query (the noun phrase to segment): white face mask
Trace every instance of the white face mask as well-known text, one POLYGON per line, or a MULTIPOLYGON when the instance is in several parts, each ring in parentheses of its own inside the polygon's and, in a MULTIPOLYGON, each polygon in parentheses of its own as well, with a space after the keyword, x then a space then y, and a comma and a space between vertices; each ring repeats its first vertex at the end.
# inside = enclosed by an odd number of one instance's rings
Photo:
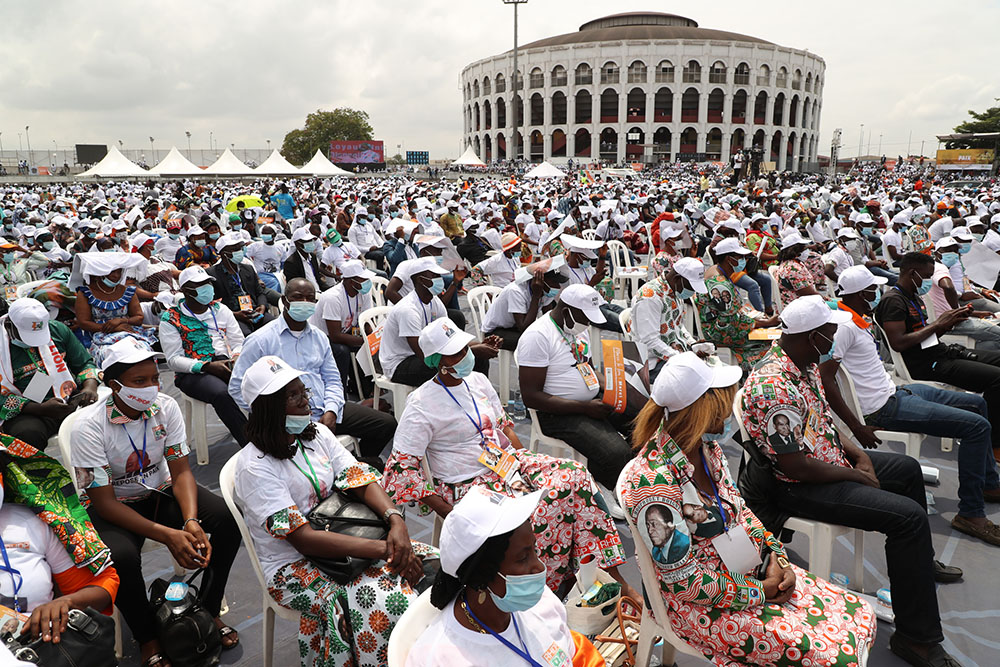
POLYGON ((582 322, 576 322, 571 312, 567 310, 566 317, 567 322, 564 328, 565 332, 573 336, 578 336, 588 329, 590 323, 582 322), (572 325, 568 323, 572 321, 572 325))
POLYGON ((140 388, 127 386, 118 382, 120 388, 116 393, 123 402, 128 406, 136 410, 145 411, 149 409, 157 397, 160 389, 159 385, 154 385, 140 388))

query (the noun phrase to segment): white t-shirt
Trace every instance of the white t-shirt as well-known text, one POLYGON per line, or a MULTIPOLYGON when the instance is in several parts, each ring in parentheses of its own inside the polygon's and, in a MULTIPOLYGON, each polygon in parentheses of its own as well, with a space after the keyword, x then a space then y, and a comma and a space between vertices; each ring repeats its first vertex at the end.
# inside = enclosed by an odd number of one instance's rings
POLYGON ((419 337, 421 331, 427 324, 441 317, 447 317, 447 310, 438 297, 433 296, 429 305, 421 302, 416 292, 411 292, 394 305, 385 320, 379 352, 379 360, 386 378, 391 378, 397 366, 406 358, 415 354, 406 340, 407 337, 419 337))
POLYGON ((950 234, 954 226, 954 220, 949 216, 943 216, 932 223, 928 229, 931 240, 935 242, 941 238, 950 234))
POLYGON ((100 401, 80 409, 71 434, 72 463, 76 470, 78 484, 84 489, 93 486, 112 486, 119 501, 136 501, 147 497, 157 489, 163 490, 172 484, 166 458, 171 452, 186 457, 189 453, 184 420, 180 409, 173 398, 160 392, 155 402, 159 409, 152 416, 121 424, 111 422, 108 417, 108 401, 100 401), (144 474, 140 476, 140 456, 144 447, 144 433, 147 465, 144 474))
POLYGON ((236 496, 243 511, 265 577, 269 580, 280 567, 303 557, 287 540, 274 537, 265 527, 267 519, 279 511, 296 506, 304 517, 320 500, 312 484, 302 471, 308 472, 311 464, 324 499, 331 493, 337 475, 358 462, 339 442, 326 426, 317 423, 315 439, 306 443, 308 463, 299 448, 291 459, 279 459, 265 455, 252 443, 240 450, 235 473, 235 486, 236 496))
POLYGON ((482 452, 480 432, 474 423, 480 423, 484 438, 507 449, 511 442, 497 426, 504 413, 499 398, 487 377, 474 371, 462 385, 446 388, 436 381, 426 382, 409 395, 394 436, 393 448, 399 452, 420 458, 426 457, 434 477, 448 483, 464 482, 486 472, 487 468, 478 461, 482 452))
MULTIPOLYGON (((424 631, 410 649, 405 663, 405 667, 460 667, 488 664, 492 667, 525 667, 525 660, 490 634, 483 634, 465 628, 456 620, 453 604, 449 604, 424 631)), ((564 606, 556 596, 546 588, 536 606, 522 612, 516 612, 511 616, 517 621, 517 629, 513 620, 500 635, 514 646, 526 648, 529 655, 541 665, 548 667, 569 667, 575 654, 575 644, 568 625, 564 606)))
POLYGON ((891 229, 882 234, 882 253, 884 261, 891 267, 895 260, 890 256, 888 249, 889 246, 895 247, 898 255, 902 256, 902 238, 900 233, 895 230, 891 229))
POLYGON ((513 282, 515 269, 520 268, 520 261, 511 259, 501 252, 498 253, 484 260, 477 265, 484 274, 489 277, 492 285, 503 288, 513 282))
POLYGON ((321 257, 322 264, 335 267, 338 271, 344 262, 351 260, 362 260, 363 253, 353 244, 349 242, 344 242, 340 245, 331 245, 324 250, 321 257))
POLYGON ((155 241, 154 246, 154 254, 169 262, 173 262, 176 257, 177 252, 183 245, 182 238, 172 239, 167 236, 163 236, 155 241))
MULTIPOLYGON (((486 313, 482 326, 484 332, 491 332, 498 328, 511 328, 515 326, 514 314, 526 314, 529 310, 531 299, 531 282, 512 283, 503 288, 497 296, 486 313)), ((537 313, 541 313, 543 307, 552 301, 549 297, 541 296, 537 313)))
MULTIPOLYGON (((547 369, 543 391, 550 395, 572 400, 587 401, 596 397, 599 388, 589 389, 576 366, 578 362, 571 351, 570 346, 549 315, 538 319, 528 327, 520 337, 517 348, 519 366, 547 369)), ((589 344, 589 332, 585 331, 576 339, 589 344)))
POLYGON ((326 321, 340 321, 342 332, 350 332, 352 327, 356 325, 359 319, 359 314, 373 307, 373 303, 371 293, 349 297, 343 283, 340 283, 324 292, 318 297, 316 310, 309 322, 325 333, 329 332, 326 321))
POLYGON ((854 265, 854 258, 840 245, 836 245, 826 256, 827 263, 833 264, 835 275, 839 277, 844 270, 854 265))
POLYGON ((863 415, 872 414, 885 405, 889 397, 895 394, 896 388, 881 362, 874 339, 871 333, 872 329, 861 329, 853 320, 838 326, 835 336, 835 349, 834 358, 840 361, 853 380, 861 409, 863 415))
MULTIPOLYGON (((53 586, 52 575, 66 571, 75 566, 67 551, 51 528, 40 520, 30 508, 7 502, 0 510, 0 531, 11 567, 19 572, 22 578, 18 596, 26 598, 28 607, 21 612, 29 613, 36 607, 53 599, 53 586)), ((14 580, 7 571, 0 571, 0 595, 14 597, 14 580)))
POLYGON ((268 244, 262 241, 257 241, 247 246, 245 252, 245 257, 252 261, 255 269, 258 273, 275 273, 280 270, 284 261, 290 253, 285 252, 277 243, 268 244))
POLYGON ((383 238, 373 225, 366 223, 355 222, 350 227, 348 231, 348 238, 351 243, 363 252, 369 251, 372 246, 382 247, 383 238))
POLYGON ((589 281, 593 278, 595 272, 594 268, 588 265, 582 265, 576 268, 572 267, 567 264, 565 268, 569 279, 565 286, 576 284, 590 285, 589 281))

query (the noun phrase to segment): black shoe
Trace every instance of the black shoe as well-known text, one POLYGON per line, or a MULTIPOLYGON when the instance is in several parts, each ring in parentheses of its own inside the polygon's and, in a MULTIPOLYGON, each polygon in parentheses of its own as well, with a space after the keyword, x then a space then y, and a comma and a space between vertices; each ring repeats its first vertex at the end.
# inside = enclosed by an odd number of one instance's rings
POLYGON ((899 640, 894 633, 889 640, 890 651, 915 667, 961 667, 960 663, 947 653, 939 643, 931 646, 926 658, 918 654, 907 642, 899 640))
POLYGON ((957 567, 945 565, 939 561, 934 560, 934 577, 936 582, 941 583, 953 583, 963 578, 963 571, 957 567))

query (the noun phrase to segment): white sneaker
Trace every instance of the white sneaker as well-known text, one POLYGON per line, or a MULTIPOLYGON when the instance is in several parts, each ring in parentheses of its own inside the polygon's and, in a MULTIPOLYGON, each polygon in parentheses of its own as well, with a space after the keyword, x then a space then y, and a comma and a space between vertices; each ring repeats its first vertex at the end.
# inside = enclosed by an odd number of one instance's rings
POLYGON ((600 492, 608 508, 609 514, 611 517, 617 521, 625 521, 625 515, 618 503, 614 493, 606 487, 599 483, 597 483, 600 492))

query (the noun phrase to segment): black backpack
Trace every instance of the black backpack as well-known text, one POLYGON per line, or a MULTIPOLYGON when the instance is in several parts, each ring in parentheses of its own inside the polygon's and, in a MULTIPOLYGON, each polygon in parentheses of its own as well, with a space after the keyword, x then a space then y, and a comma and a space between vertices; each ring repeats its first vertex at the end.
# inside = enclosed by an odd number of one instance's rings
MULTIPOLYGON (((174 667, 212 667, 219 665, 222 648, 221 634, 211 614, 201 604, 201 591, 191 583, 203 570, 198 570, 186 581, 171 582, 158 577, 150 586, 150 603, 153 608, 156 630, 162 651, 174 667)), ((210 575, 206 575, 203 583, 205 588, 209 587, 210 575)))

